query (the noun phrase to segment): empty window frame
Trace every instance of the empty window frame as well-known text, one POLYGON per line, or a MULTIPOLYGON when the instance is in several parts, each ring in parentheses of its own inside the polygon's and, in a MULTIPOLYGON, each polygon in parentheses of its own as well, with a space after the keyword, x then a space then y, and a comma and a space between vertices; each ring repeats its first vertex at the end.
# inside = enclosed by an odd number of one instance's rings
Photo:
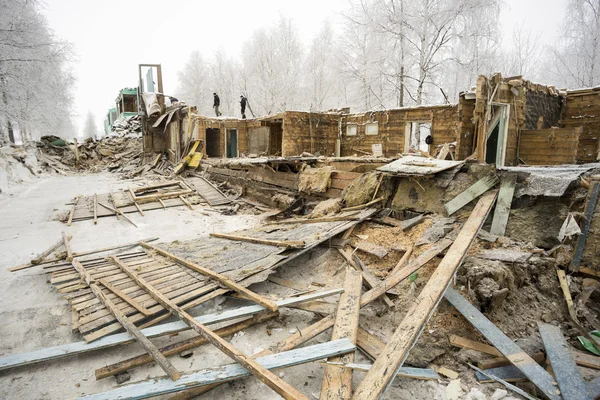
POLYGON ((346 136, 356 136, 357 134, 357 125, 355 124, 347 124, 346 127, 346 136))
POLYGON ((366 124, 365 133, 367 135, 377 135, 378 133, 378 123, 376 122, 372 123, 368 123, 366 124))
POLYGON ((430 146, 426 142, 426 138, 431 135, 432 129, 432 125, 431 121, 411 121, 406 123, 405 144, 404 153, 417 153, 420 151, 429 152, 430 146))

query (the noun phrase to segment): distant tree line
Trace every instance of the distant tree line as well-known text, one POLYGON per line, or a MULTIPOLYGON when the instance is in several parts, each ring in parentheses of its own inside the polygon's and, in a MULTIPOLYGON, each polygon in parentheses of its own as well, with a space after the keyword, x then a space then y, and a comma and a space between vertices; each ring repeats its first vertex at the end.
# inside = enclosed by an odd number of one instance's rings
POLYGON ((194 50, 179 73, 178 97, 197 106, 202 114, 212 115, 212 93, 217 92, 221 99, 221 111, 226 115, 239 115, 239 95, 246 95, 255 114, 262 115, 293 109, 318 111, 338 107, 350 106, 354 112, 433 103, 456 102, 458 93, 471 88, 479 74, 502 72, 504 76, 521 75, 530 80, 570 88, 600 85, 600 0, 567 0, 563 25, 557 24, 560 39, 551 46, 541 46, 540 36, 523 24, 516 26, 503 51, 499 19, 504 3, 500 0, 351 0, 343 14, 344 31, 336 36, 330 23, 326 21, 308 47, 303 46, 292 19, 283 16, 270 27, 258 29, 244 45, 241 54, 233 58, 218 50, 211 58, 194 50))

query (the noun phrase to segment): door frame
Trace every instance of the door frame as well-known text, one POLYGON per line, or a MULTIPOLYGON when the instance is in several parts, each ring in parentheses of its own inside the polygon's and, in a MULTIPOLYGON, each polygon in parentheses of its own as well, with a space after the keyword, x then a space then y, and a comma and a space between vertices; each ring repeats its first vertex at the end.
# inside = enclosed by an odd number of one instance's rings
POLYGON ((237 128, 226 128, 225 131, 225 150, 224 155, 225 153, 225 158, 229 158, 227 149, 228 149, 228 134, 231 130, 236 132, 236 153, 235 158, 239 158, 239 129, 237 128))
MULTIPOLYGON (((496 151, 496 167, 503 167, 505 164, 507 143, 508 137, 508 130, 510 118, 510 103, 491 102, 491 106, 500 107, 500 111, 497 116, 491 121, 487 127, 486 138, 486 144, 487 144, 487 140, 497 125, 498 127, 498 145, 496 151)), ((484 148, 483 160, 485 160, 487 155, 487 145, 484 148)))

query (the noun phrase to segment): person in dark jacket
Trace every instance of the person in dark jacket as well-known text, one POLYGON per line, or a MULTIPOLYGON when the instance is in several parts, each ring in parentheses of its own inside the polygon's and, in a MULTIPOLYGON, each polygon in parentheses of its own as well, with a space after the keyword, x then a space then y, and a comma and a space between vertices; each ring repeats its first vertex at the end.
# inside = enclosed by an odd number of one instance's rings
POLYGON ((214 102, 213 103, 213 107, 215 111, 217 117, 221 116, 222 114, 219 110, 220 103, 220 99, 218 95, 215 93, 213 93, 214 102))
POLYGON ((245 111, 247 102, 247 100, 245 96, 241 95, 240 98, 241 98, 240 103, 241 107, 241 111, 242 119, 246 119, 245 111))

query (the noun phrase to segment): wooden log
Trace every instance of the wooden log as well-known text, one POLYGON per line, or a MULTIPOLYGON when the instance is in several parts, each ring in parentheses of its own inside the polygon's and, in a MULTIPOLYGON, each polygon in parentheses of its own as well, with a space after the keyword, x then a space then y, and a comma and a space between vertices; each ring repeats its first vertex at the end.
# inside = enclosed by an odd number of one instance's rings
POLYGON ((554 380, 551 375, 538 364, 526 353, 511 340, 478 310, 454 289, 448 288, 445 294, 445 298, 477 329, 516 367, 537 387, 542 391, 546 397, 552 400, 560 400, 559 392, 554 385, 554 380))
POLYGON ((498 199, 494 213, 490 233, 499 236, 504 236, 510 212, 513 197, 515 188, 517 175, 515 174, 511 174, 502 177, 498 199))
POLYGON ((451 215, 472 201, 486 192, 494 186, 495 186, 498 181, 497 176, 486 176, 475 183, 444 205, 448 215, 451 215))
MULTIPOLYGON (((358 332, 358 326, 360 306, 360 299, 362 283, 362 274, 353 268, 347 267, 344 286, 344 292, 340 297, 337 313, 332 335, 332 340, 347 338, 354 344, 356 344, 358 332)), ((352 392, 352 370, 327 366, 325 368, 323 381, 321 391, 320 399, 329 399, 333 400, 342 399, 350 399, 352 392)), ((354 360, 354 353, 349 353, 345 355, 329 358, 327 362, 340 363, 352 363, 354 360)))
POLYGON ((281 396, 286 399, 292 400, 297 399, 307 399, 304 395, 270 371, 229 343, 200 323, 180 307, 157 290, 115 257, 113 255, 113 260, 118 263, 125 273, 141 287, 145 289, 149 294, 164 307, 176 315, 192 329, 224 353, 236 361, 251 373, 281 396))
POLYGON ((384 351, 376 361, 356 390, 354 399, 376 399, 382 397, 408 355, 409 351, 419 337, 423 327, 435 310, 451 280, 466 254, 494 203, 497 193, 492 191, 483 196, 479 201, 444 258, 438 266, 401 323, 393 334, 384 351))
POLYGON ((99 205, 109 210, 110 211, 114 212, 117 217, 120 215, 121 215, 130 223, 134 226, 137 227, 137 225, 132 221, 124 214, 119 210, 106 205, 100 202, 98 202, 99 205))
MULTIPOLYGON (((145 248, 152 250, 163 256, 175 261, 203 275, 215 280, 224 286, 238 293, 260 305, 272 311, 277 311, 278 307, 275 302, 264 297, 233 281, 224 275, 200 266, 159 248, 144 242, 139 243, 145 248)), ((123 264, 117 259, 119 258, 112 256, 113 260, 123 269, 123 264)))
POLYGON ((117 296, 129 304, 144 315, 148 316, 153 313, 147 309, 140 304, 134 299, 129 296, 118 288, 113 285, 105 279, 98 279, 98 281, 105 287, 117 296))
POLYGON ((67 225, 67 226, 71 226, 75 210, 76 207, 80 199, 78 196, 69 214, 67 225))
MULTIPOLYGON (((56 242, 56 243, 40 254, 29 262, 33 265, 37 265, 41 263, 46 257, 55 251, 59 248, 64 245, 64 238, 60 237, 62 238, 56 242)), ((70 240, 73 237, 69 235, 68 239, 70 240)), ((9 271, 12 271, 17 269, 9 269, 9 271)))
MULTIPOLYGON (((104 337, 92 343, 82 341, 36 350, 29 352, 0 357, 0 371, 18 367, 85 353, 129 343, 134 341, 128 333, 120 333, 104 337)), ((203 324, 214 324, 257 314, 266 310, 263 306, 253 305, 214 314, 202 315, 196 318, 203 324)), ((182 322, 178 321, 141 330, 145 337, 150 338, 180 332, 190 328, 182 322)), ((285 307, 342 293, 343 289, 333 289, 301 296, 276 301, 279 307, 285 307)))
POLYGON ((93 216, 94 224, 97 224, 97 206, 98 204, 97 199, 97 195, 98 194, 94 193, 93 200, 93 216))
MULTIPOLYGON (((100 368, 95 370, 95 374, 96 380, 103 379, 149 363, 153 362, 152 357, 147 354, 143 354, 100 368)), ((214 331, 219 336, 224 337, 228 336, 259 323, 270 320, 278 316, 280 312, 263 312, 245 320, 219 329, 214 331)), ((196 336, 180 342, 174 343, 159 349, 160 352, 166 357, 178 354, 183 351, 194 349, 209 342, 201 336, 196 336)))
MULTIPOLYGON (((107 392, 86 395, 79 400, 93 400, 136 399, 153 397, 190 389, 212 384, 220 383, 251 375, 241 364, 230 364, 223 366, 210 368, 186 374, 179 381, 175 382, 162 378, 153 378, 149 380, 122 386, 107 392)), ((284 368, 354 351, 356 349, 346 338, 338 341, 322 343, 279 354, 260 357, 256 362, 266 369, 273 369, 284 368)))
POLYGON ((64 246, 66 250, 66 260, 70 262, 74 259, 73 254, 71 249, 70 242, 71 236, 67 237, 68 236, 64 233, 66 232, 61 232, 62 237, 64 246))
POLYGON ((588 395, 586 385, 579 372, 576 364, 568 350, 568 345, 559 328, 551 325, 538 322, 539 332, 545 348, 560 390, 560 394, 564 400, 591 400, 591 397, 588 395))
POLYGON ((158 350, 142 332, 132 323, 128 319, 111 300, 107 298, 89 274, 76 258, 72 263, 74 268, 80 275, 81 279, 85 281, 94 294, 132 336, 138 341, 157 363, 169 376, 174 381, 180 378, 181 374, 172 365, 158 350))
POLYGON ((247 242, 259 244, 270 245, 280 247, 298 248, 302 248, 306 245, 304 241, 288 241, 272 240, 249 237, 218 233, 211 233, 210 236, 214 237, 227 239, 230 240, 247 242))
MULTIPOLYGON (((361 297, 361 308, 374 301, 388 290, 406 279, 412 274, 451 245, 452 241, 444 239, 437 243, 411 263, 394 275, 389 275, 381 284, 365 293, 361 297)), ((317 322, 297 332, 281 342, 255 355, 255 357, 260 357, 265 355, 287 351, 295 348, 317 336, 333 326, 334 322, 334 316, 330 315, 317 322)), ((190 400, 219 386, 219 384, 213 384, 205 387, 189 390, 172 397, 170 400, 190 400)), ((359 343, 360 341, 360 329, 359 331, 359 343)))

